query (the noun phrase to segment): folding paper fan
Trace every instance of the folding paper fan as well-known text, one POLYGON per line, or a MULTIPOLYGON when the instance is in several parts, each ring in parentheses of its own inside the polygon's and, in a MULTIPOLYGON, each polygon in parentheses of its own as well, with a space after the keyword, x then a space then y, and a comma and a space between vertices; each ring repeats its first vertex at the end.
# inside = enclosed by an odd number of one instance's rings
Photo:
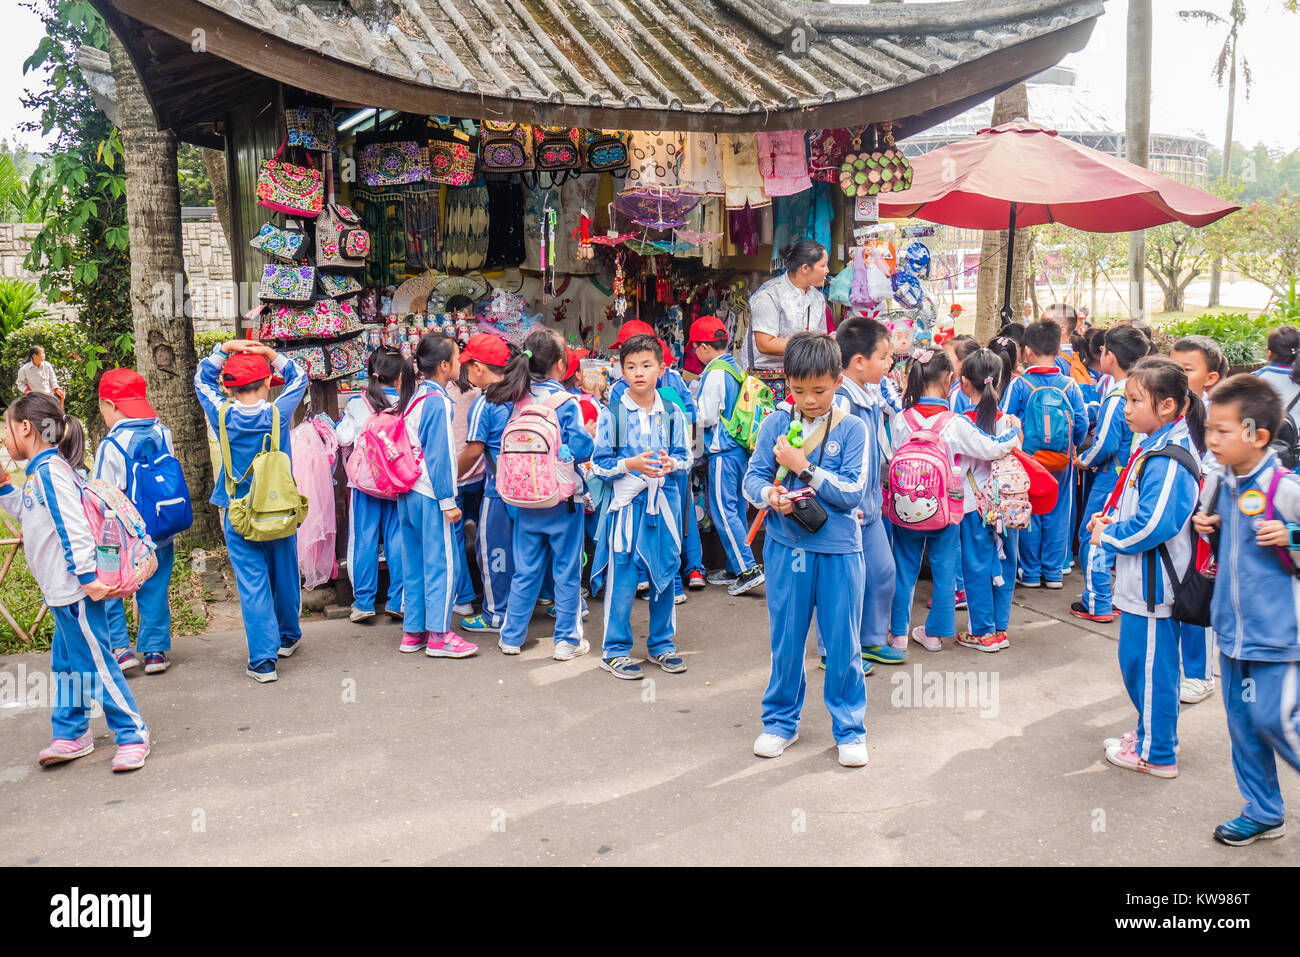
POLYGON ((403 315, 413 312, 422 312, 431 291, 438 281, 446 277, 441 274, 430 275, 415 277, 404 282, 394 292, 392 300, 392 314, 403 315))
POLYGON ((620 214, 637 224, 654 229, 668 229, 683 226, 687 223, 686 217, 699 203, 704 196, 700 193, 682 189, 648 188, 620 193, 615 198, 615 207, 620 214))

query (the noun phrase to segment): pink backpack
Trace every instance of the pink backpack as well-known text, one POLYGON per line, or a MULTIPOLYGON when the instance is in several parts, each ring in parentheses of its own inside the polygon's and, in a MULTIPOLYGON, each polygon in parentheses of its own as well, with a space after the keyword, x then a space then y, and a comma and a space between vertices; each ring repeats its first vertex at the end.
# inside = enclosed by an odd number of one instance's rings
POLYGON ((903 414, 911 430, 906 441, 897 451, 889 464, 885 502, 886 513, 893 524, 917 531, 936 531, 961 522, 963 513, 962 503, 964 494, 959 474, 955 469, 942 432, 955 413, 944 411, 928 427, 916 409, 908 409, 903 414))
POLYGON ((158 568, 154 544, 148 535, 144 521, 136 507, 122 490, 102 480, 79 481, 82 504, 95 543, 96 575, 99 582, 115 590, 115 598, 134 593, 158 568))
POLYGON ((578 486, 572 461, 562 462, 559 458, 559 448, 564 442, 556 411, 564 402, 576 399, 572 394, 557 393, 540 400, 518 407, 503 431, 500 452, 496 462, 496 487, 502 500, 507 504, 522 508, 550 508, 574 494, 578 486))
MULTIPOLYGON (((411 491, 420 476, 421 460, 410 440, 406 427, 405 418, 390 411, 383 411, 372 415, 356 439, 353 451, 345 463, 345 470, 351 483, 358 489, 374 497, 395 501, 401 494, 411 491)), ((419 397, 406 410, 407 415, 424 397, 419 397)))

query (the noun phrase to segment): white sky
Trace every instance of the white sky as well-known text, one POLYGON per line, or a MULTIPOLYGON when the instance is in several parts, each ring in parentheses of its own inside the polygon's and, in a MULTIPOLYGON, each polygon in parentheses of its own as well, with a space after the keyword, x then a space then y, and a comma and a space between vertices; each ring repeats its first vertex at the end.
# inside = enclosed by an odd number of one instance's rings
MULTIPOLYGON (((1221 147, 1226 113, 1226 91, 1218 89, 1210 71, 1222 41, 1222 33, 1196 24, 1180 22, 1176 11, 1194 6, 1226 14, 1230 0, 1153 0, 1154 16, 1152 128, 1160 132, 1198 131, 1221 147)), ((1234 139, 1251 147, 1258 141, 1289 150, 1300 148, 1300 111, 1296 107, 1296 92, 1300 85, 1300 16, 1283 13, 1280 0, 1251 0, 1241 36, 1241 49, 1251 65, 1256 83, 1248 101, 1239 92, 1234 139)), ((1090 89, 1104 114, 1123 117, 1127 0, 1107 0, 1107 13, 1099 20, 1087 48, 1064 61, 1078 68, 1080 85, 1090 89)), ((0 34, 0 133, 13 141, 18 124, 29 117, 19 104, 20 92, 34 79, 22 75, 22 64, 43 35, 36 15, 8 0, 7 26, 0 34)), ((34 134, 22 134, 29 146, 40 145, 34 134)))

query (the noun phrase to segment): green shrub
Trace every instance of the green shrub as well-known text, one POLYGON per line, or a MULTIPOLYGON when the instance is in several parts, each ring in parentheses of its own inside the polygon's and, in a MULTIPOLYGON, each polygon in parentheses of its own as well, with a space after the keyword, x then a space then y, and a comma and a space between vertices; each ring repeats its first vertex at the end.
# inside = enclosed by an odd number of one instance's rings
POLYGON ((29 349, 36 344, 45 348, 46 360, 54 366, 60 386, 66 391, 65 409, 80 418, 89 430, 99 430, 96 380, 99 370, 98 347, 93 346, 80 326, 70 322, 45 320, 29 323, 13 331, 6 339, 0 352, 0 388, 8 404, 17 393, 16 382, 18 369, 28 361, 29 349))
POLYGON ((1230 366, 1264 363, 1267 359, 1266 344, 1268 329, 1277 324, 1266 315, 1252 317, 1245 313, 1206 313, 1195 319, 1183 320, 1163 327, 1157 341, 1166 351, 1177 339, 1193 335, 1205 335, 1219 343, 1230 366))
POLYGON ((10 333, 29 322, 47 318, 50 314, 39 302, 40 293, 36 285, 25 280, 11 277, 2 277, 0 281, 0 338, 6 338, 10 333))
POLYGON ((214 347, 219 344, 236 338, 235 334, 231 331, 218 330, 206 332, 196 332, 194 337, 196 356, 199 361, 211 354, 214 347))

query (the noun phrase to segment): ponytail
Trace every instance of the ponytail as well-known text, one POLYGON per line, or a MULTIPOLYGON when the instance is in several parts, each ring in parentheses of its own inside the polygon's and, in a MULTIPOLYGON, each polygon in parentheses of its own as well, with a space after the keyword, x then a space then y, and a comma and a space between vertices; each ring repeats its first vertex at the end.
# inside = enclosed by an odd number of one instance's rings
POLYGON ((413 368, 410 363, 405 364, 410 371, 404 374, 398 410, 399 415, 405 413, 414 397, 417 384, 415 380, 416 372, 426 377, 433 377, 442 364, 453 360, 457 353, 458 347, 455 340, 442 334, 426 334, 420 341, 416 349, 413 368))
POLYGON ((1300 383, 1300 329, 1292 325, 1283 325, 1271 330, 1267 340, 1268 355, 1270 362, 1293 366, 1290 378, 1293 382, 1300 383))
POLYGON ((523 342, 524 350, 514 353, 504 369, 502 380, 489 387, 488 400, 498 404, 519 403, 529 395, 532 385, 547 380, 552 369, 567 358, 563 340, 557 330, 542 328, 529 333, 523 342))
POLYGON ((43 393, 27 393, 14 401, 9 407, 6 414, 11 422, 27 421, 34 427, 45 441, 56 446, 60 455, 75 469, 85 468, 86 446, 84 426, 77 417, 67 414, 54 396, 43 393))
POLYGON ((952 361, 947 352, 942 349, 928 349, 914 352, 908 370, 903 401, 904 408, 912 408, 923 396, 926 389, 940 382, 944 376, 952 373, 953 369, 952 361))
POLYGON ((396 387, 400 390, 407 385, 413 393, 414 387, 414 371, 410 362, 403 358, 399 352, 390 348, 382 348, 372 353, 368 365, 369 380, 364 394, 374 412, 386 411, 393 403, 384 391, 383 386, 396 387))
POLYGON ((990 435, 996 434, 996 420, 998 415, 1001 383, 1004 367, 1004 360, 989 349, 980 349, 964 360, 962 368, 962 377, 970 382, 980 395, 977 406, 976 425, 982 431, 990 435))
POLYGON ((505 366, 492 366, 486 363, 481 363, 502 378, 488 385, 484 391, 484 395, 488 402, 495 404, 504 404, 515 400, 509 398, 510 390, 507 383, 507 371, 516 359, 523 356, 523 352, 513 343, 506 341, 509 357, 505 366))

